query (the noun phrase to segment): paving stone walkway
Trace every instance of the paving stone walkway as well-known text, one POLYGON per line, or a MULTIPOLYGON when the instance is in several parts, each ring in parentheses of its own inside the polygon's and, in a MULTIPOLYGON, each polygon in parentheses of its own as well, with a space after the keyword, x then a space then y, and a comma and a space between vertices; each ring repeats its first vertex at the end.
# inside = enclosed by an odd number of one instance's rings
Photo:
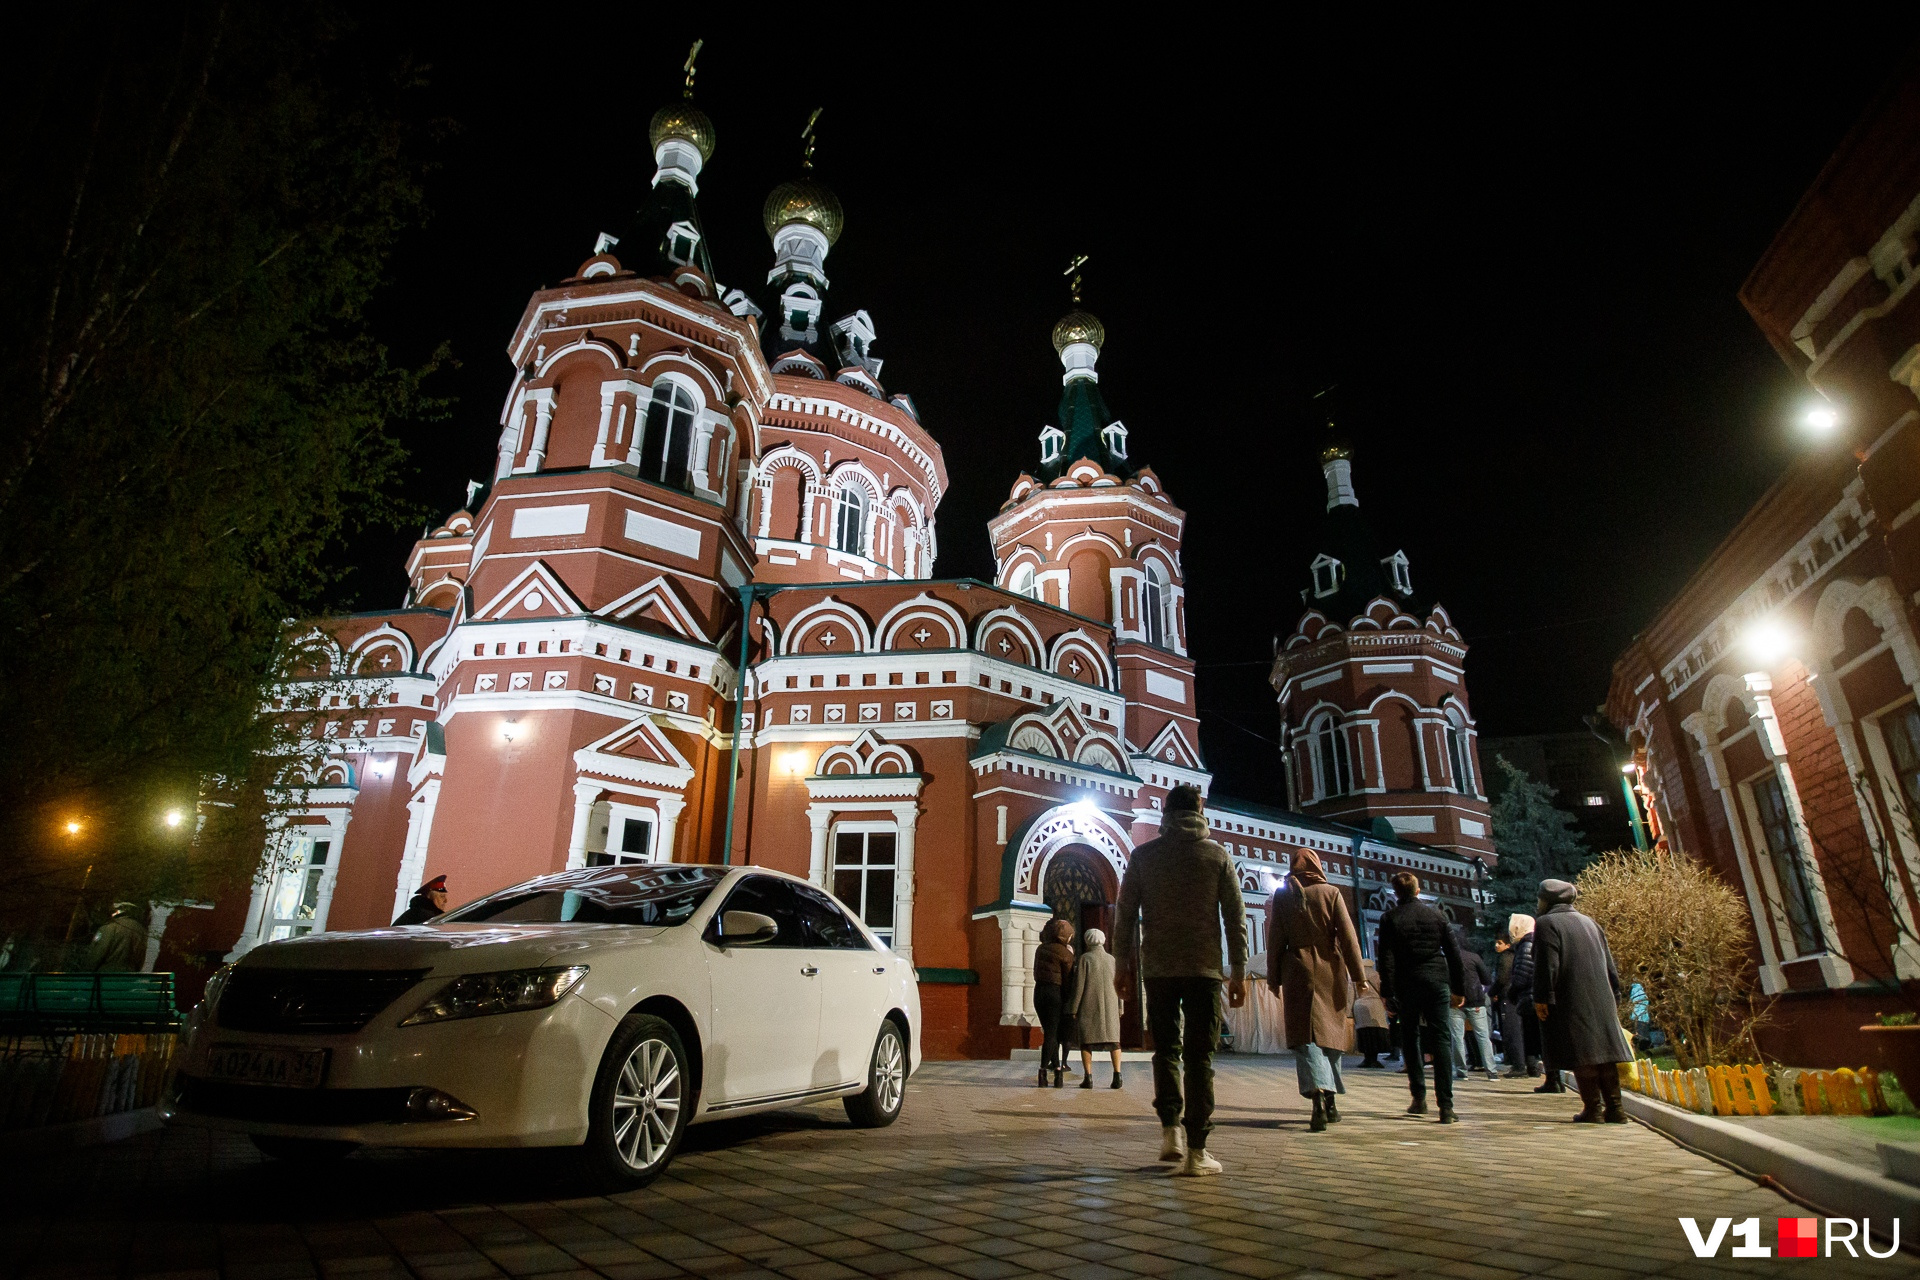
MULTIPOLYGON (((1776 1217, 1803 1213, 1785 1200, 1639 1126, 1572 1127, 1569 1098, 1533 1096, 1526 1081, 1463 1084, 1458 1127, 1406 1117, 1403 1076, 1351 1071, 1342 1125, 1311 1135, 1289 1059, 1228 1060, 1221 1065, 1214 1150, 1228 1171, 1216 1179, 1171 1179, 1159 1164, 1147 1069, 1130 1065, 1125 1090, 1037 1090, 1028 1063, 929 1063, 912 1083, 904 1118, 886 1131, 851 1130, 837 1103, 695 1128, 669 1175, 641 1193, 587 1196, 558 1160, 540 1154, 371 1154, 317 1170, 262 1161, 245 1139, 175 1129, 5 1172, 9 1193, 0 1198, 0 1267, 9 1278, 131 1276, 191 1280, 251 1280, 604 1276, 616 1280, 675 1276, 845 1278, 1062 1276, 1066 1280, 1205 1277, 1550 1276, 1578 1280, 1660 1275, 1776 1274, 1793 1261, 1693 1258, 1675 1216, 1761 1218, 1761 1243, 1774 1244, 1776 1217)), ((1810 1268, 1823 1276, 1915 1274, 1914 1256, 1883 1261, 1824 1259, 1810 1268)))

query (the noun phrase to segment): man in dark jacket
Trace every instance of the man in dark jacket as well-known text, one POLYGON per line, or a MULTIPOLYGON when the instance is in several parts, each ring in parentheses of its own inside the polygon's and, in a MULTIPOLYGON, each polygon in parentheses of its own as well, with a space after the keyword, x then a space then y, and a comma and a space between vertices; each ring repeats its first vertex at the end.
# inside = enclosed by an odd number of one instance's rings
POLYGON ((1182 1162, 1178 1174, 1193 1176, 1221 1173, 1221 1165, 1205 1152, 1214 1102, 1212 1060, 1221 1025, 1222 935, 1227 939, 1228 1001, 1236 1009, 1244 1004, 1248 943, 1244 903, 1232 859, 1221 845, 1208 838, 1199 790, 1185 785, 1173 787, 1163 804, 1160 836, 1134 850, 1120 890, 1115 933, 1116 987, 1124 1001, 1134 991, 1136 964, 1144 975, 1148 1023, 1153 1037, 1154 1107, 1163 1130, 1161 1160, 1182 1162))
POLYGON ((1566 881, 1551 879, 1542 881, 1536 922, 1533 997, 1551 1065, 1573 1069, 1583 1102, 1577 1122, 1626 1123, 1621 1107, 1617 1063, 1631 1060, 1632 1053, 1620 1026, 1618 1000, 1623 991, 1604 933, 1593 920, 1573 908, 1578 889, 1566 881))
POLYGON ((1493 979, 1483 957, 1469 946, 1457 926, 1450 926, 1463 964, 1464 1005, 1450 1009, 1449 1016, 1455 1080, 1466 1079, 1468 1075, 1467 1030, 1471 1026, 1479 1050, 1481 1066, 1488 1081, 1499 1078, 1493 1066, 1488 989, 1493 979))
POLYGON ((110 919, 94 934, 87 959, 87 967, 92 971, 123 972, 138 971, 143 967, 148 940, 148 927, 138 919, 136 903, 122 901, 114 903, 110 919))
POLYGON ((1419 901, 1420 881, 1411 872, 1400 872, 1390 881, 1399 903, 1381 918, 1378 964, 1383 997, 1399 1019, 1412 1101, 1407 1114, 1426 1114, 1426 1086, 1422 1055, 1422 1027, 1426 1028, 1434 1053, 1435 1090, 1442 1124, 1455 1123, 1449 1008, 1465 1005, 1464 972, 1461 955, 1448 921, 1434 908, 1419 901))
POLYGON ((422 885, 410 901, 408 907, 392 922, 395 927, 424 923, 446 911, 448 900, 447 877, 441 874, 422 885))

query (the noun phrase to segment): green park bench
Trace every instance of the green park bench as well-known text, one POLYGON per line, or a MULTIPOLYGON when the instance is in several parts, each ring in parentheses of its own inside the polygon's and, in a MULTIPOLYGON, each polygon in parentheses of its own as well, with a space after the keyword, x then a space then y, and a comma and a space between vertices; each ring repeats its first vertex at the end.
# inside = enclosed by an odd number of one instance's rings
POLYGON ((0 973, 0 1034, 45 1036, 80 1033, 160 1033, 177 1031, 183 1019, 176 1007, 173 973, 100 972, 46 972, 13 974, 0 973))

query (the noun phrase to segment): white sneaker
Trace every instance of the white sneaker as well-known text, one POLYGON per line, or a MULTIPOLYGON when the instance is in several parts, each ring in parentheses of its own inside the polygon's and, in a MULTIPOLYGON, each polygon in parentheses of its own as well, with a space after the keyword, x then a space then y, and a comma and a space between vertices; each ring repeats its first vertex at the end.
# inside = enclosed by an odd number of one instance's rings
POLYGON ((1183 1176, 1194 1177, 1220 1174, 1223 1170, 1223 1166, 1203 1149, 1189 1151, 1180 1168, 1175 1171, 1174 1176, 1183 1176))
POLYGON ((1187 1145, 1183 1128, 1179 1124, 1162 1129, 1162 1146, 1158 1159, 1163 1162, 1179 1162, 1185 1159, 1187 1154, 1187 1145))

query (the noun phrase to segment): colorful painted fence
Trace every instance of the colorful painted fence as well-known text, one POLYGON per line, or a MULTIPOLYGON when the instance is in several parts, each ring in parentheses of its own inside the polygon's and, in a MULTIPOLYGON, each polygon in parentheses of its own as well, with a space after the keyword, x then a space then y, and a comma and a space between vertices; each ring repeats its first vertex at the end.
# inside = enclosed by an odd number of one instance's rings
POLYGON ((1892 1076, 1866 1067, 1828 1071, 1740 1064, 1663 1071, 1646 1058, 1620 1066, 1623 1086, 1702 1115, 1886 1115, 1912 1111, 1913 1107, 1892 1076))

